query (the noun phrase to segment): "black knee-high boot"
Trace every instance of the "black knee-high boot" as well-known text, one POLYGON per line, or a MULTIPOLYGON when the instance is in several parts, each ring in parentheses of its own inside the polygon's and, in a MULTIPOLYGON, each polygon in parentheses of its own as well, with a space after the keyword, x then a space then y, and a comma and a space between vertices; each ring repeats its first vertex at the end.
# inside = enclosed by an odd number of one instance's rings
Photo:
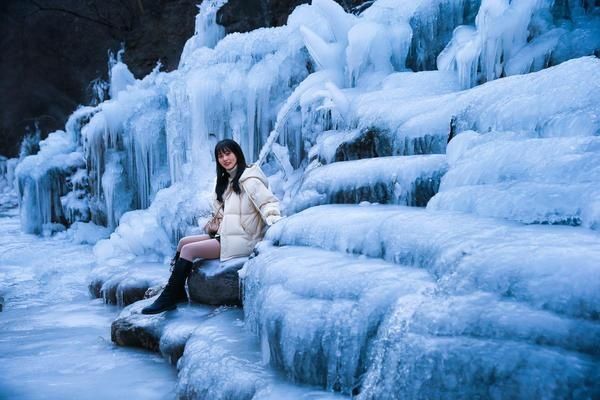
POLYGON ((163 291, 153 304, 143 309, 141 314, 156 314, 165 311, 175 309, 178 302, 183 302, 188 300, 185 288, 185 282, 191 271, 193 263, 180 257, 176 262, 168 282, 163 291))
POLYGON ((175 255, 170 262, 170 266, 171 270, 172 271, 177 261, 178 261, 180 257, 180 253, 178 250, 175 255))

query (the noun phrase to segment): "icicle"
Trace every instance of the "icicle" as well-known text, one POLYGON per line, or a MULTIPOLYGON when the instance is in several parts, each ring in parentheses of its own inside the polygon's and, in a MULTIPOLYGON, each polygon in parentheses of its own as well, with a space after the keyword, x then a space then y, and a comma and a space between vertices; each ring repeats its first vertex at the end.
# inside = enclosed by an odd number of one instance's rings
POLYGON ((313 73, 298 85, 294 91, 288 98, 285 104, 280 109, 277 115, 277 119, 274 127, 261 150, 256 163, 261 166, 265 161, 268 154, 270 153, 272 145, 278 138, 288 117, 300 103, 301 97, 307 92, 313 90, 318 90, 328 82, 333 82, 339 85, 343 79, 336 71, 324 70, 313 73))
MULTIPOLYGON (((483 0, 475 21, 475 28, 462 26, 455 29, 452 40, 438 57, 438 69, 443 70, 457 70, 461 85, 465 88, 471 87, 478 83, 493 80, 506 74, 506 66, 514 56, 519 55, 520 60, 514 61, 510 68, 511 74, 528 66, 525 57, 542 58, 534 65, 539 67, 545 64, 544 59, 551 51, 551 45, 556 45, 558 38, 550 39, 550 42, 533 44, 531 50, 522 50, 530 40, 529 26, 537 15, 548 14, 552 2, 548 0, 527 0, 510 2, 509 0, 483 0)), ((529 60, 530 68, 535 60, 529 60)))

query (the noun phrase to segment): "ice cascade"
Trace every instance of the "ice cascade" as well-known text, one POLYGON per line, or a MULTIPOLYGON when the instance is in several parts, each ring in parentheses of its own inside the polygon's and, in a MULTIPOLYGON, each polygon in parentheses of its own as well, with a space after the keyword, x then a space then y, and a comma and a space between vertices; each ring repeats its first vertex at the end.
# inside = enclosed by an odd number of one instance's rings
MULTIPOLYGON (((275 396, 287 386, 304 385, 361 399, 438 398, 596 398, 600 396, 599 320, 600 210, 600 59, 599 6, 587 1, 555 0, 379 0, 355 16, 331 0, 317 0, 294 9, 285 26, 225 35, 216 22, 216 12, 225 1, 213 0, 200 5, 194 36, 187 42, 177 70, 167 73, 157 68, 145 78, 135 79, 118 57, 111 68, 110 98, 92 107, 78 108, 64 128, 40 143, 40 151, 21 160, 15 170, 24 230, 40 233, 59 229, 74 221, 92 221, 115 231, 93 249, 106 268, 124 274, 132 261, 166 261, 180 235, 197 233, 209 214, 214 172, 214 141, 230 137, 240 142, 249 162, 260 162, 288 217, 272 226, 241 272, 244 310, 217 312, 202 319, 203 329, 166 329, 160 347, 188 341, 179 364, 181 397, 208 393, 215 398, 275 396)), ((138 303, 123 312, 140 317, 138 303)))

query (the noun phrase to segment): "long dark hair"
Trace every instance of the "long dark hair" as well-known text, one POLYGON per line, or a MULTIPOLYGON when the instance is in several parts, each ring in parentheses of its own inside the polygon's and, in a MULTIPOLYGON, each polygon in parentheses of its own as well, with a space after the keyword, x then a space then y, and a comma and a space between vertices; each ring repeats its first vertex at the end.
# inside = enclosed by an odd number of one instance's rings
POLYGON ((218 161, 218 154, 224 152, 231 152, 237 157, 237 169, 236 174, 232 181, 232 188, 235 193, 240 194, 241 190, 239 184, 239 180, 244 171, 247 167, 245 157, 239 144, 233 140, 229 139, 225 139, 218 142, 215 147, 214 154, 216 165, 216 169, 217 181, 215 190, 218 201, 223 202, 223 194, 225 191, 229 182, 229 175, 226 169, 222 167, 218 161))

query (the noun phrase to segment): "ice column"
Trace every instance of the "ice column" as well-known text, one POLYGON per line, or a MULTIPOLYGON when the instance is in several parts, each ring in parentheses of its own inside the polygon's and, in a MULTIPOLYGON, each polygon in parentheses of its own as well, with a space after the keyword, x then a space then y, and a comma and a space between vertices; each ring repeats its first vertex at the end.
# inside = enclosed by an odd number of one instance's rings
POLYGON ((183 50, 180 61, 180 67, 196 49, 203 47, 213 48, 225 35, 225 29, 216 23, 216 16, 219 9, 226 4, 228 0, 206 0, 198 7, 199 11, 195 20, 195 30, 194 34, 186 43, 183 50))

